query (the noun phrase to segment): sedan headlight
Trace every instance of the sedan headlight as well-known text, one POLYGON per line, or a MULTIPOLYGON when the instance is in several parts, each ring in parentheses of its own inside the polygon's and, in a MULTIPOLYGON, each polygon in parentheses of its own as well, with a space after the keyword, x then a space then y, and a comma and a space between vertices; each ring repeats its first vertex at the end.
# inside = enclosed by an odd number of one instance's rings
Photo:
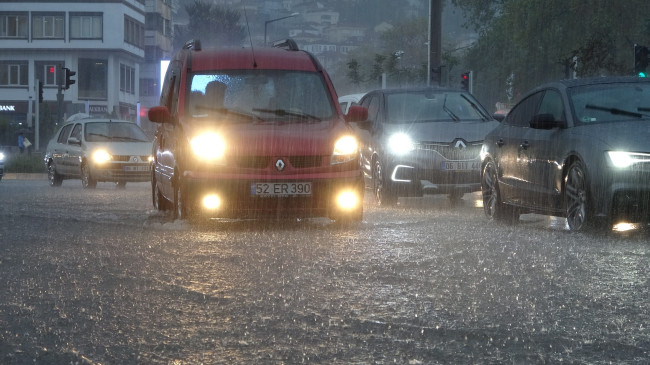
POLYGON ((650 162, 650 154, 646 153, 639 153, 620 151, 608 151, 607 153, 611 162, 614 167, 621 168, 626 168, 638 163, 646 163, 650 162))
POLYGON ((0 152, 0 162, 4 161, 5 157, 4 153, 0 152))
POLYGON ((224 157, 225 147, 225 142, 219 134, 209 132, 211 133, 206 133, 193 137, 190 141, 190 145, 196 156, 203 160, 210 161, 214 161, 222 159, 224 157))
POLYGON ((396 133, 391 136, 388 141, 388 148, 391 153, 398 155, 402 155, 414 150, 415 148, 414 144, 411 138, 407 134, 403 133, 396 133))
POLYGON ((111 160, 112 160, 112 156, 105 150, 95 150, 92 155, 92 159, 94 163, 99 164, 105 163, 111 160))
POLYGON ((331 164, 337 164, 346 162, 350 161, 354 159, 358 156, 358 143, 355 137, 347 135, 340 138, 335 142, 334 148, 332 156, 331 164))

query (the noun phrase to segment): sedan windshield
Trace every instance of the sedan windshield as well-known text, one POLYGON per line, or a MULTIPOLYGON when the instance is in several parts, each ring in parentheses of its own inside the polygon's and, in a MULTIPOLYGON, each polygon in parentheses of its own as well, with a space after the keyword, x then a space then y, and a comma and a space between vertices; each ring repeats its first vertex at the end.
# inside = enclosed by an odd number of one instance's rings
POLYGON ((468 121, 486 120, 486 112, 482 111, 477 103, 472 102, 470 99, 460 92, 439 92, 435 93, 427 92, 422 92, 418 93, 396 93, 388 94, 386 99, 389 123, 431 122, 468 121))
POLYGON ((274 121, 278 120, 296 122, 309 122, 330 119, 335 115, 335 109, 321 76, 317 73, 275 70, 234 70, 230 71, 192 75, 191 90, 188 106, 192 115, 198 118, 216 116, 235 116, 238 120, 261 121, 274 121))
POLYGON ((134 123, 120 122, 94 122, 90 123, 86 123, 85 132, 85 138, 87 142, 147 142, 150 140, 143 131, 134 123))
POLYGON ((614 84, 594 85, 588 86, 576 87, 570 90, 569 94, 576 120, 582 123, 602 123, 622 121, 626 121, 632 119, 645 119, 650 118, 650 84, 632 83, 618 83, 614 84))

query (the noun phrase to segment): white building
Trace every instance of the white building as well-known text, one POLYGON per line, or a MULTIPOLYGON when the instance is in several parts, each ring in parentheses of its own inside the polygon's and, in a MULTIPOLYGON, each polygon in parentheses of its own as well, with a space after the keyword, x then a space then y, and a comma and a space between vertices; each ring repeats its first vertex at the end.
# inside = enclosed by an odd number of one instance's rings
POLYGON ((58 114, 60 105, 57 99, 59 80, 65 78, 64 66, 77 74, 72 77, 76 82, 63 92, 62 117, 84 111, 97 115, 113 114, 121 118, 136 120, 136 107, 139 100, 139 82, 140 64, 144 62, 145 48, 145 0, 92 0, 42 1, 12 0, 0 2, 0 95, 0 118, 13 122, 32 124, 30 100, 38 100, 38 87, 36 80, 43 81, 43 103, 39 106, 58 114))

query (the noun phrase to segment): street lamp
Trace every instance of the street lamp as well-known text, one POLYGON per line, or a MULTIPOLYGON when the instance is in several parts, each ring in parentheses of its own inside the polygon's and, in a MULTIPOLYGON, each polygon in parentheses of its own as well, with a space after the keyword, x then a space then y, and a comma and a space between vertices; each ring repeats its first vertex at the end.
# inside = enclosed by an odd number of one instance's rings
POLYGON ((268 24, 274 22, 278 21, 299 15, 299 13, 295 12, 297 13, 293 13, 287 16, 282 17, 266 21, 265 20, 264 35, 264 43, 266 46, 267 42, 267 28, 268 24))

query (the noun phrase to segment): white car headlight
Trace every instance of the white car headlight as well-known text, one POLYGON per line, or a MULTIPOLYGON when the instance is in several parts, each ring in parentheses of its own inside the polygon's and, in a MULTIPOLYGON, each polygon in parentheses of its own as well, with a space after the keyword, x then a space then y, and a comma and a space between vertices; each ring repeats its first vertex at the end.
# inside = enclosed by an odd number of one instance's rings
POLYGON ((346 162, 350 161, 357 157, 358 153, 358 143, 355 137, 347 135, 340 138, 335 142, 334 148, 332 156, 331 164, 337 164, 346 162))
POLYGON ((214 161, 222 159, 224 157, 225 147, 225 142, 221 136, 217 133, 209 132, 194 137, 190 140, 190 144, 196 156, 207 161, 214 161))
POLYGON ((407 134, 403 133, 396 133, 391 136, 388 141, 388 148, 391 153, 398 155, 402 155, 414 150, 415 148, 414 144, 411 138, 407 134))
POLYGON ((101 164, 109 161, 112 160, 112 156, 105 150, 95 150, 92 155, 92 159, 94 163, 101 164))
POLYGON ((650 154, 646 153, 637 153, 621 151, 608 151, 607 153, 611 162, 614 167, 622 168, 626 168, 635 164, 640 163, 646 163, 650 162, 650 154))
POLYGON ((0 162, 4 161, 5 157, 4 153, 0 152, 0 162))

